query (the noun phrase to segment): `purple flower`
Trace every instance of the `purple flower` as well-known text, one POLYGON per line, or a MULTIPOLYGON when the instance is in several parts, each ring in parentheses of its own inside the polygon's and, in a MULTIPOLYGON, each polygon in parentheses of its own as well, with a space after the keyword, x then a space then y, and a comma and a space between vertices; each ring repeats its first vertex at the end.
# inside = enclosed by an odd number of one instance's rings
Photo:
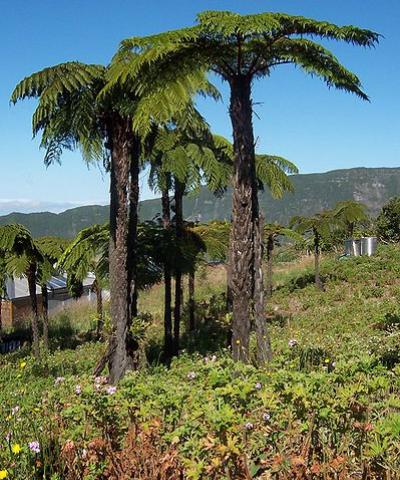
POLYGON ((248 430, 252 430, 254 427, 253 423, 249 422, 248 421, 245 425, 245 428, 248 430))
POLYGON ((82 391, 82 389, 80 385, 76 385, 75 389, 75 393, 78 395, 80 395, 82 391))
POLYGON ((117 389, 117 387, 113 386, 108 386, 106 389, 106 391, 108 395, 112 395, 116 393, 117 389))
POLYGON ((190 380, 194 380, 196 377, 196 373, 192 371, 193 372, 189 372, 187 376, 188 379, 190 380))
POLYGON ((298 342, 297 341, 296 339, 290 339, 288 342, 289 347, 292 348, 296 346, 298 342))
POLYGON ((266 413, 263 413, 262 417, 265 422, 267 422, 271 419, 271 415, 265 412, 266 413))
POLYGON ((29 443, 29 449, 33 452, 37 454, 40 453, 40 446, 38 441, 34 441, 29 443))
POLYGON ((95 377, 94 381, 96 385, 105 384, 107 383, 107 377, 105 376, 97 376, 99 377, 95 377))
POLYGON ((262 384, 259 382, 258 381, 255 385, 255 387, 258 391, 259 390, 262 388, 262 384))

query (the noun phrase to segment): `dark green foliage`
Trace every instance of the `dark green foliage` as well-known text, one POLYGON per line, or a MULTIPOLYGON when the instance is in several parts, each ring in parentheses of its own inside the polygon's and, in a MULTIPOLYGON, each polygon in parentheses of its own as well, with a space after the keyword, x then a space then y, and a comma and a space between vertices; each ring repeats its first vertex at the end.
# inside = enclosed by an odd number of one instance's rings
POLYGON ((389 242, 400 242, 400 197, 393 197, 388 203, 383 206, 382 210, 377 219, 376 224, 377 234, 382 241, 389 242))

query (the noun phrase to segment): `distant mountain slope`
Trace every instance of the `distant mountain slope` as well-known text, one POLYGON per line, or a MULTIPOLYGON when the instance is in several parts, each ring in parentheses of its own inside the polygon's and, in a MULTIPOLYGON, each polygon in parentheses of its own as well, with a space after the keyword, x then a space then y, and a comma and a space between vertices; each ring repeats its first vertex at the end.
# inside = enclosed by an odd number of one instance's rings
MULTIPOLYGON (((365 203, 372 215, 377 215, 383 204, 392 197, 400 194, 400 168, 354 168, 356 169, 338 170, 320 174, 305 174, 291 176, 296 191, 292 194, 286 194, 282 200, 274 200, 268 192, 261 192, 260 197, 260 202, 266 216, 267 221, 277 221, 286 224, 293 215, 310 215, 318 211, 331 207, 338 201, 353 198, 365 203)), ((87 206, 71 209, 59 214, 55 214, 47 212, 26 214, 14 213, 0 217, 0 224, 15 223, 21 223, 31 230, 34 236, 51 235, 57 235, 65 237, 73 237, 79 230, 95 223, 103 223, 108 220, 109 210, 108 206, 87 206)), ((189 196, 184 199, 184 211, 185 217, 205 222, 215 219, 230 219, 231 195, 230 191, 220 198, 216 197, 204 187, 197 196, 189 196)), ((152 219, 161 211, 160 199, 141 201, 140 216, 142 220, 152 219)))

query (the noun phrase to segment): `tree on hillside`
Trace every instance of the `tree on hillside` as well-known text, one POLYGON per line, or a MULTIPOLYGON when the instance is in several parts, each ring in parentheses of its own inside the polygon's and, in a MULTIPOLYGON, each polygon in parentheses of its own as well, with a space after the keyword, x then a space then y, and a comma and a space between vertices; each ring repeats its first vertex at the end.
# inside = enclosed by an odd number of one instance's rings
POLYGON ((266 224, 264 227, 265 240, 266 246, 266 257, 267 265, 266 282, 266 286, 265 290, 268 297, 272 297, 273 287, 273 253, 275 246, 278 242, 279 238, 284 236, 290 239, 297 241, 301 241, 302 239, 301 235, 289 228, 276 223, 266 224))
POLYGON ((354 230, 357 223, 366 220, 368 217, 367 210, 367 206, 363 203, 352 200, 345 200, 337 203, 334 208, 335 216, 344 224, 348 238, 352 238, 354 235, 354 230))
POLYGON ((5 254, 6 253, 0 250, 0 336, 3 328, 2 317, 2 303, 7 294, 6 283, 7 276, 6 273, 5 254))
POLYGON ((324 238, 328 238, 333 228, 337 227, 341 223, 336 214, 337 213, 331 210, 326 210, 309 217, 296 216, 292 218, 290 225, 297 233, 311 237, 313 245, 315 272, 314 270, 315 278, 315 285, 322 291, 324 287, 320 275, 320 264, 321 244, 324 238))
POLYGON ((110 232, 109 225, 96 225, 86 228, 79 232, 75 238, 66 249, 58 261, 58 268, 67 272, 67 275, 73 273, 78 280, 83 281, 90 273, 94 274, 94 279, 92 287, 96 295, 96 308, 97 322, 96 333, 99 338, 101 336, 104 323, 103 306, 103 289, 108 280, 109 262, 108 254, 109 254, 108 248, 110 232))
MULTIPOLYGON (((11 99, 14 103, 25 98, 39 98, 38 106, 33 116, 33 135, 42 134, 41 146, 46 149, 45 163, 60 162, 62 151, 80 148, 86 161, 103 160, 110 173, 110 269, 111 317, 115 334, 110 339, 108 357, 111 381, 116 382, 122 377, 127 369, 133 368, 134 356, 129 334, 131 321, 136 309, 136 253, 139 182, 138 178, 144 137, 137 133, 137 128, 147 121, 147 117, 167 122, 179 110, 187 110, 186 115, 190 117, 190 108, 185 107, 193 94, 198 91, 208 91, 208 84, 200 71, 186 72, 184 76, 176 75, 165 84, 167 77, 159 78, 152 76, 152 82, 143 80, 149 75, 148 70, 140 73, 141 86, 132 78, 122 88, 114 82, 110 85, 109 78, 115 79, 113 68, 76 62, 67 62, 38 72, 24 79, 16 86, 11 99)), ((151 134, 151 121, 143 127, 147 133, 151 134)))
POLYGON ((393 242, 400 243, 400 197, 395 197, 390 200, 383 206, 381 211, 378 216, 376 223, 376 229, 378 237, 383 241, 388 243, 393 242))
MULTIPOLYGON (((352 73, 342 66, 329 50, 315 42, 313 38, 343 41, 355 45, 369 47, 377 44, 379 37, 377 33, 351 26, 342 27, 326 22, 278 13, 264 13, 253 15, 241 15, 224 11, 209 11, 198 15, 198 25, 142 38, 130 38, 122 42, 119 56, 133 52, 139 53, 119 65, 119 79, 137 78, 137 73, 144 68, 150 68, 161 76, 171 73, 206 71, 216 73, 230 85, 230 115, 232 124, 235 156, 234 163, 231 260, 232 266, 233 314, 233 331, 232 346, 234 358, 249 361, 249 344, 250 322, 253 317, 256 325, 264 325, 262 298, 262 288, 253 288, 255 284, 263 284, 262 272, 258 265, 262 255, 262 239, 263 223, 258 204, 255 156, 255 141, 252 123, 253 108, 252 99, 252 85, 254 80, 269 76, 278 65, 295 64, 308 74, 320 77, 331 87, 350 92, 365 100, 368 96, 362 91, 360 80, 352 73), (254 291, 260 297, 253 300, 254 291)), ((266 344, 261 357, 268 354, 266 344)))
POLYGON ((0 227, 0 251, 5 252, 5 266, 7 274, 20 276, 24 275, 27 279, 31 306, 31 322, 33 342, 33 351, 37 360, 40 356, 39 339, 39 316, 36 292, 38 263, 44 262, 43 255, 35 244, 33 239, 29 231, 24 226, 15 224, 16 225, 5 225, 0 227))
MULTIPOLYGON (((216 191, 228 183, 230 172, 230 161, 225 152, 225 147, 227 143, 223 144, 221 137, 214 137, 209 130, 208 126, 198 113, 197 121, 192 123, 182 122, 182 118, 172 127, 159 128, 156 134, 156 138, 151 153, 151 161, 150 184, 154 189, 161 191, 162 197, 162 218, 163 224, 166 229, 174 228, 178 246, 184 236, 185 223, 183 216, 183 200, 185 193, 197 190, 204 181, 212 191, 216 191), (173 198, 170 202, 170 190, 173 190, 173 198), (171 218, 171 211, 175 213, 171 218)), ((164 298, 165 302, 164 311, 164 325, 165 341, 164 352, 167 360, 179 351, 179 342, 182 307, 182 272, 178 261, 174 266, 165 261, 164 281, 165 285, 164 298), (172 329, 171 288, 171 278, 172 272, 175 278, 174 324, 172 329)), ((192 279, 193 272, 190 275, 192 279)))
POLYGON ((44 346, 47 350, 49 347, 49 329, 48 306, 48 292, 47 283, 53 275, 58 273, 55 267, 55 264, 63 253, 69 242, 67 240, 56 237, 47 236, 49 237, 41 237, 34 240, 34 243, 41 255, 42 259, 37 265, 37 281, 40 285, 42 298, 43 339, 44 346))

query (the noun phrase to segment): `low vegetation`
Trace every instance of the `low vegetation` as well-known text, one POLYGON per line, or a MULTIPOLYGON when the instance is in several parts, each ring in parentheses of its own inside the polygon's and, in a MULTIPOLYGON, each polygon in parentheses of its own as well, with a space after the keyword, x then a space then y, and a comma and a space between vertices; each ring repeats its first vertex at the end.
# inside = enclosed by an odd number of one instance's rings
POLYGON ((325 292, 316 289, 313 283, 313 263, 306 259, 279 264, 275 288, 268 315, 275 356, 268 369, 233 362, 227 340, 229 328, 224 299, 225 271, 222 266, 207 267, 198 273, 197 304, 197 329, 191 337, 184 331, 181 355, 167 368, 158 361, 162 347, 162 303, 157 301, 161 287, 157 285, 142 295, 141 310, 150 312, 142 322, 142 333, 149 363, 139 371, 129 373, 117 387, 108 384, 105 377, 93 377, 93 365, 105 346, 99 342, 87 342, 86 332, 94 328, 97 315, 86 308, 63 312, 53 319, 50 337, 53 351, 38 363, 24 350, 1 357, 1 400, 4 413, 1 420, 0 472, 7 471, 9 478, 18 478, 87 479, 115 478, 162 479, 369 478, 374 479, 394 478, 399 469, 399 451, 400 415, 399 411, 400 313, 398 309, 400 250, 397 246, 383 246, 376 257, 341 259, 325 256, 321 263, 321 277, 324 281, 325 292), (75 339, 69 345, 59 341, 57 337, 75 339))

